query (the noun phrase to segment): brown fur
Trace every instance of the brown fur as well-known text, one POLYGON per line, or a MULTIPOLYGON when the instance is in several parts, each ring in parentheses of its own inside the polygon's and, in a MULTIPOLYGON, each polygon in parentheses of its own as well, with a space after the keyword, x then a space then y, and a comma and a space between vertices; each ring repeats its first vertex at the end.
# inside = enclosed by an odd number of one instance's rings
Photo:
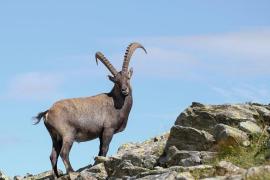
MULTIPOLYGON (((109 78, 114 84, 114 86, 110 93, 105 93, 90 97, 67 99, 56 102, 49 110, 39 113, 36 118, 37 120, 35 124, 38 124, 43 117, 44 123, 51 137, 53 144, 52 151, 50 157, 52 167, 56 176, 59 177, 57 170, 57 160, 59 155, 60 155, 64 163, 67 173, 74 171, 69 160, 69 153, 74 141, 81 142, 99 138, 100 142, 99 156, 106 156, 109 148, 109 145, 114 134, 123 131, 127 124, 129 114, 132 107, 132 89, 130 84, 130 80, 132 73, 132 68, 128 72, 124 71, 116 72, 114 68, 104 56, 100 52, 95 56, 102 62, 103 62, 114 76, 109 76, 109 78)), ((130 45, 126 54, 129 54, 129 48, 133 54, 135 48, 143 48, 136 43, 130 45)), ((126 62, 125 68, 128 64, 126 62)), ((128 56, 130 59, 131 55, 128 56)))

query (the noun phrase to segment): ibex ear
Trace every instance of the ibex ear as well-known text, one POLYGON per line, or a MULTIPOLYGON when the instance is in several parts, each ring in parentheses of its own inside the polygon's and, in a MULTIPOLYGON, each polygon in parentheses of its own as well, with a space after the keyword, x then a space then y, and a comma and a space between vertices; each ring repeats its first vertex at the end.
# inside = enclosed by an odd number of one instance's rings
POLYGON ((133 74, 133 69, 132 66, 129 70, 128 75, 129 78, 131 78, 133 74))
POLYGON ((115 77, 108 75, 109 80, 115 83, 115 77))

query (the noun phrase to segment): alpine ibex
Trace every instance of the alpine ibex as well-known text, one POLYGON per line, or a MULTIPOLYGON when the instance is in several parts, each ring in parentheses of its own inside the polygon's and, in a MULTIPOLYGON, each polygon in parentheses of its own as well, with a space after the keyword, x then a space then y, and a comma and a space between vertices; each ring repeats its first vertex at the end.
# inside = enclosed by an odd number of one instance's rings
POLYGON ((126 50, 122 67, 122 71, 118 72, 116 70, 106 57, 100 52, 95 53, 96 63, 99 60, 106 66, 113 76, 107 76, 114 84, 113 88, 109 93, 105 93, 90 97, 67 99, 58 101, 48 110, 37 115, 35 124, 38 124, 42 118, 52 140, 52 151, 50 157, 53 170, 56 176, 59 177, 57 170, 57 160, 60 154, 66 169, 67 173, 74 172, 69 160, 69 153, 74 141, 81 142, 96 139, 94 138, 99 138, 100 141, 99 156, 106 156, 109 148, 109 145, 114 134, 123 131, 127 124, 129 114, 132 107, 132 89, 130 84, 130 80, 133 71, 132 68, 128 70, 129 63, 132 55, 137 48, 142 48, 146 52, 145 48, 138 43, 131 43, 126 50))

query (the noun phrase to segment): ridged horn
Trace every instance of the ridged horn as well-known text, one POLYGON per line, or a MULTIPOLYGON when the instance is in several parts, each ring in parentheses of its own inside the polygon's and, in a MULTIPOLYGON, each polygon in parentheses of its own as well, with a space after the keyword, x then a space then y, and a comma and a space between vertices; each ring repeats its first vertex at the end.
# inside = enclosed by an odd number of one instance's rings
POLYGON ((127 48, 125 53, 124 60, 122 68, 122 72, 126 73, 128 70, 129 63, 132 55, 137 48, 139 48, 143 49, 145 53, 147 53, 146 49, 140 44, 135 42, 133 43, 131 43, 127 48))
POLYGON ((116 76, 117 72, 116 70, 106 57, 100 52, 97 52, 95 55, 97 66, 98 64, 98 60, 100 60, 107 68, 112 74, 112 75, 116 76))

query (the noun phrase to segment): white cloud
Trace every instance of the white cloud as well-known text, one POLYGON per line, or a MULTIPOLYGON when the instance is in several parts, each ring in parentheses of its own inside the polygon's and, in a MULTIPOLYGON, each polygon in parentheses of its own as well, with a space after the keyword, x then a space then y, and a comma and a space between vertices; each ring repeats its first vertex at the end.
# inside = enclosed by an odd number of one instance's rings
POLYGON ((212 90, 216 93, 224 97, 227 102, 244 102, 242 101, 250 102, 248 101, 255 102, 260 102, 267 103, 270 98, 270 92, 268 88, 267 87, 259 86, 261 87, 256 87, 249 85, 245 84, 247 85, 240 84, 242 85, 227 87, 212 87, 212 90))
POLYGON ((266 103, 270 96, 269 87, 264 84, 269 78, 270 73, 269 69, 270 65, 270 27, 266 27, 251 30, 243 29, 242 31, 213 34, 185 36, 133 38, 125 39, 128 42, 135 40, 143 44, 148 51, 147 55, 140 53, 136 53, 134 58, 138 58, 134 64, 136 67, 135 72, 139 70, 142 71, 139 74, 170 78, 179 78, 187 80, 192 79, 194 83, 203 83, 198 85, 200 88, 202 84, 208 87, 215 93, 221 97, 223 97, 225 101, 230 102, 257 101, 266 103))
POLYGON ((185 36, 152 37, 130 38, 124 40, 127 42, 133 41, 135 39, 143 44, 148 51, 147 55, 138 52, 139 58, 134 64, 139 67, 142 71, 159 76, 172 77, 176 76, 181 77, 187 73, 184 77, 191 76, 208 76, 212 74, 222 76, 232 76, 236 75, 241 76, 266 75, 270 75, 269 66, 270 68, 270 53, 269 49, 270 45, 270 27, 227 33, 201 35, 185 36))
POLYGON ((269 47, 270 43, 270 28, 263 28, 255 30, 245 30, 236 32, 215 34, 201 35, 186 36, 164 37, 144 38, 140 39, 153 46, 169 46, 175 49, 185 49, 189 50, 189 48, 199 50, 206 51, 206 53, 223 53, 231 56, 238 55, 236 56, 253 57, 260 58, 270 57, 269 47))
MULTIPOLYGON (((270 66, 270 28, 264 28, 255 30, 245 30, 237 32, 202 35, 185 36, 133 38, 129 38, 124 40, 111 40, 111 44, 106 43, 110 46, 114 43, 118 41, 125 43, 135 40, 143 44, 149 53, 146 56, 142 50, 136 51, 130 65, 133 66, 136 77, 141 76, 147 76, 161 78, 179 78, 199 81, 205 83, 214 84, 218 81, 222 81, 227 79, 236 82, 242 79, 255 78, 267 78, 270 74, 269 68, 270 66)), ((4 96, 13 99, 23 99, 38 100, 52 98, 59 94, 59 89, 63 82, 71 77, 75 77, 80 79, 92 77, 98 78, 103 76, 109 71, 100 64, 97 68, 93 57, 89 55, 82 55, 80 56, 71 56, 59 60, 64 61, 70 60, 72 67, 68 66, 64 69, 62 63, 58 66, 62 68, 58 73, 30 72, 17 75, 11 79, 7 86, 4 96)), ((121 66, 123 61, 115 61, 123 58, 123 53, 107 54, 108 57, 118 70, 121 66)), ((236 94, 237 90, 227 89, 224 93, 236 94)), ((216 91, 222 93, 222 88, 216 91)))
POLYGON ((58 93, 58 88, 62 81, 62 79, 59 75, 46 73, 34 72, 28 72, 28 73, 16 75, 16 76, 12 78, 7 86, 7 88, 4 99, 5 98, 20 100, 42 100, 54 96, 58 93))

